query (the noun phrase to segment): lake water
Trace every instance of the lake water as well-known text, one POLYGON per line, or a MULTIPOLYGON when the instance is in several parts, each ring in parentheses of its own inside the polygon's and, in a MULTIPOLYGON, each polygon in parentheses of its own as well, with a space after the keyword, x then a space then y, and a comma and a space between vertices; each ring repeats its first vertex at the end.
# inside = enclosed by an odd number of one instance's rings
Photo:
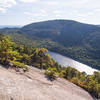
POLYGON ((68 67, 67 66, 75 67, 73 68, 75 68, 81 72, 83 72, 83 71, 90 75, 93 74, 94 71, 99 71, 95 69, 94 69, 91 67, 87 65, 83 64, 68 57, 64 56, 63 56, 60 54, 53 52, 49 52, 51 51, 47 52, 51 55, 54 60, 60 64, 60 65, 68 67))

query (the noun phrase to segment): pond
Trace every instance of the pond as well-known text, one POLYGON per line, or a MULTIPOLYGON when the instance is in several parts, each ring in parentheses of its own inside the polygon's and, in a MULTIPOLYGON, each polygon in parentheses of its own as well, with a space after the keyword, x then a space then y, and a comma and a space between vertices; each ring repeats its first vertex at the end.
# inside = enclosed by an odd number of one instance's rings
POLYGON ((62 66, 67 66, 65 67, 70 66, 74 68, 75 68, 81 72, 85 71, 83 72, 85 72, 89 75, 93 74, 94 71, 99 71, 87 65, 81 63, 70 58, 57 53, 49 51, 48 53, 52 56, 52 58, 62 66))

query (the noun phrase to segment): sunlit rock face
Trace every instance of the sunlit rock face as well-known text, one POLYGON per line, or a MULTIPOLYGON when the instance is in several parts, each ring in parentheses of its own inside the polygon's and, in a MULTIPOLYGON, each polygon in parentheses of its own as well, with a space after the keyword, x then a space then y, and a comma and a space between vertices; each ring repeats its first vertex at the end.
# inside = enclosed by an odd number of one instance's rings
POLYGON ((81 88, 63 79, 60 79, 60 78, 53 82, 50 81, 46 79, 43 73, 43 71, 41 71, 38 69, 30 67, 29 70, 30 71, 22 74, 18 73, 10 69, 9 70, 5 69, 4 68, 0 66, 0 100, 93 100, 89 93, 87 92, 81 88))

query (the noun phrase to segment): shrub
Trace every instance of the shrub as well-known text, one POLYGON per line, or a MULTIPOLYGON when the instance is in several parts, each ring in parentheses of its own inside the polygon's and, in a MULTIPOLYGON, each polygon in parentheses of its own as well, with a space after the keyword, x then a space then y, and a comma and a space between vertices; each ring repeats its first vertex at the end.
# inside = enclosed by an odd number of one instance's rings
POLYGON ((79 82, 77 77, 73 77, 75 78, 72 78, 71 82, 77 85, 78 85, 79 82))
POLYGON ((13 67, 23 68, 24 71, 28 71, 28 67, 23 63, 21 63, 16 61, 11 62, 13 63, 13 67))
POLYGON ((58 74, 57 71, 57 69, 55 68, 49 68, 45 71, 45 75, 48 76, 46 77, 52 81, 56 79, 58 74))

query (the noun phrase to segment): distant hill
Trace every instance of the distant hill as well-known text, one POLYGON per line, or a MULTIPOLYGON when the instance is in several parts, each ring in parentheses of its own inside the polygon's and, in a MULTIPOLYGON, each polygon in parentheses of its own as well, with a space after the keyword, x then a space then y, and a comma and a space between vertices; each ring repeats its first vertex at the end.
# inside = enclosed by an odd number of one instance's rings
POLYGON ((6 25, 0 25, 0 29, 5 28, 21 28, 23 26, 17 25, 18 26, 6 25))
MULTIPOLYGON (((84 40, 89 42, 91 42, 87 40, 89 39, 90 40, 90 38, 89 37, 95 33, 96 37, 97 36, 96 34, 100 35, 98 32, 100 32, 100 28, 94 25, 85 24, 70 20, 51 20, 53 21, 48 21, 36 23, 30 24, 25 26, 21 28, 21 32, 24 34, 29 35, 27 36, 32 36, 33 38, 36 37, 43 39, 46 39, 47 38, 59 43, 62 45, 67 46, 82 46, 84 41, 84 40)), ((94 35, 91 39, 94 39, 95 36, 94 35)))
POLYGON ((11 33, 16 33, 21 29, 19 28, 2 28, 1 30, 0 28, 0 33, 8 34, 11 33))
MULTIPOLYGON (((25 26, 21 28, 16 30, 16 32, 13 31, 14 34, 11 34, 13 40, 17 42, 24 43, 34 47, 44 47, 55 52, 57 52, 66 56, 70 57, 79 61, 87 64, 98 69, 100 69, 100 27, 99 27, 96 25, 86 24, 71 20, 52 20, 48 21, 40 22, 30 24, 25 26), (19 33, 20 34, 15 34, 15 33, 19 33)), ((2 32, 6 32, 8 30, 8 33, 13 30, 6 29, 5 28, 2 32)), ((0 31, 1 32, 1 30, 0 31)))
POLYGON ((100 27, 100 25, 96 25, 99 27, 100 27))
POLYGON ((22 26, 17 26, 5 25, 0 25, 0 33, 5 33, 3 34, 12 33, 17 33, 22 26))

